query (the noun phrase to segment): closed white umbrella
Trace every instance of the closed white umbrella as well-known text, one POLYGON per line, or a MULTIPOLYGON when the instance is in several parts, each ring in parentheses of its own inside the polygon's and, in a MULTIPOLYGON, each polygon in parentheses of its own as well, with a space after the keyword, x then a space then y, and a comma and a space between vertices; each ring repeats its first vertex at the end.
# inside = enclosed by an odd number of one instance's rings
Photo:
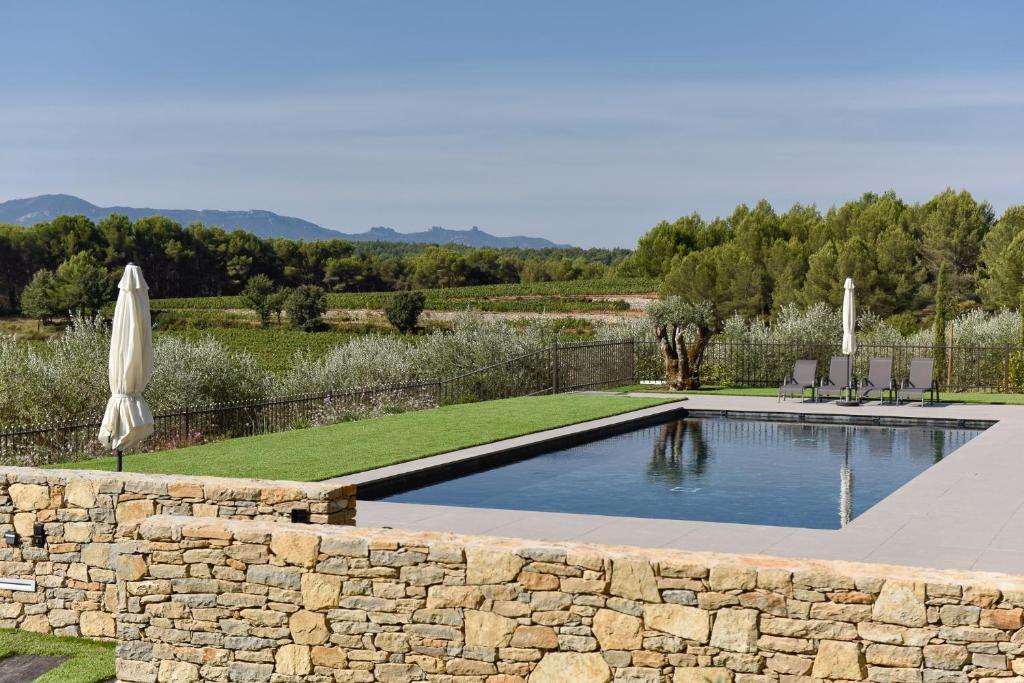
POLYGON ((842 314, 843 335, 841 349, 842 353, 847 356, 848 364, 848 377, 847 392, 852 391, 852 355, 856 352, 857 346, 855 333, 856 317, 854 291, 855 287, 852 278, 845 279, 842 314))
POLYGON ((138 444, 154 432, 154 421, 150 408, 141 395, 151 379, 153 366, 152 332, 148 288, 141 269, 133 264, 128 264, 119 283, 119 294, 113 318, 108 370, 111 396, 108 402, 98 436, 100 443, 117 452, 119 472, 122 468, 122 451, 138 444))

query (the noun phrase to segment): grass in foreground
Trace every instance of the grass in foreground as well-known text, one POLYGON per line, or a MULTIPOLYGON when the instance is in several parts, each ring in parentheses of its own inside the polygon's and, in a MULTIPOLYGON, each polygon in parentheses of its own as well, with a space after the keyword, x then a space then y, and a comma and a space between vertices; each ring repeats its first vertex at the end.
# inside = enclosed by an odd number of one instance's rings
MULTIPOLYGON (((664 403, 671 399, 564 394, 551 396, 526 397, 449 406, 315 428, 233 439, 211 444, 149 454, 125 456, 125 470, 134 472, 313 481, 344 475, 477 445, 640 409, 664 403)), ((114 470, 115 462, 111 457, 60 466, 88 469, 114 470)))
POLYGON ((78 638, 53 636, 12 629, 0 629, 0 659, 14 655, 59 656, 70 657, 64 663, 40 677, 35 679, 35 683, 96 683, 115 677, 114 643, 94 641, 78 638))
MULTIPOLYGON (((620 386, 613 391, 626 392, 639 392, 670 393, 683 395, 690 394, 777 397, 778 390, 773 387, 743 387, 739 388, 710 386, 697 390, 687 391, 678 391, 672 390, 663 385, 638 385, 620 386)), ((957 403, 1024 405, 1024 394, 972 392, 941 392, 940 397, 940 402, 957 403)))

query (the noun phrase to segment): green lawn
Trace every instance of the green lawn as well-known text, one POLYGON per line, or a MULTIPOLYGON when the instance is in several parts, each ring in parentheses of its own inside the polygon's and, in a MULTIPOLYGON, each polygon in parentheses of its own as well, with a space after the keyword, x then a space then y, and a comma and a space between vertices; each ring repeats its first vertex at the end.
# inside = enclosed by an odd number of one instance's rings
MULTIPOLYGON (((206 445, 125 457, 125 471, 308 481, 314 481, 344 475, 454 450, 631 411, 664 403, 671 399, 575 394, 527 397, 449 406, 315 428, 233 439, 206 445)), ((60 467, 114 470, 112 457, 64 465, 60 467)))
POLYGON ((70 657, 64 663, 40 677, 35 679, 35 683, 96 683, 115 677, 114 643, 93 641, 79 638, 59 637, 12 629, 0 629, 0 659, 13 655, 59 656, 70 657))
MULTIPOLYGON (((742 387, 738 388, 710 386, 699 390, 678 392, 659 385, 627 385, 614 389, 620 392, 655 392, 662 393, 667 392, 683 395, 691 394, 777 397, 778 390, 773 387, 742 387)), ((1000 404, 1024 405, 1024 394, 969 392, 944 392, 940 394, 940 401, 952 403, 1000 404)))

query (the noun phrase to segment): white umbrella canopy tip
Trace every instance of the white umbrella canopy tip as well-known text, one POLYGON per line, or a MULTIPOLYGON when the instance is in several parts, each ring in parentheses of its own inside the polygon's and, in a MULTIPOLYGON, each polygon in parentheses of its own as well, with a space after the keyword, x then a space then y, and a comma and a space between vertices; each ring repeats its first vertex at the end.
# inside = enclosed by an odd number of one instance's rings
POLYGON ((142 394, 152 377, 153 363, 152 332, 148 288, 141 269, 132 263, 126 267, 118 286, 119 292, 112 323, 108 368, 111 396, 108 402, 98 435, 100 443, 113 450, 124 450, 139 444, 154 432, 154 418, 142 394))

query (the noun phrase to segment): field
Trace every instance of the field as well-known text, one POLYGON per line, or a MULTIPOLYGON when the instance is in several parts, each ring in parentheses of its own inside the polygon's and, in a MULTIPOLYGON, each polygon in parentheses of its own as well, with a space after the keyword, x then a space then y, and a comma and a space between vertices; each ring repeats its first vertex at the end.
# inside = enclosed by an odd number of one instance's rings
MULTIPOLYGON (((507 399, 442 407, 320 427, 248 437, 151 454, 125 455, 125 471, 307 481, 314 481, 348 474, 562 426, 623 413, 665 403, 667 399, 612 396, 562 394, 507 399)), ((86 469, 113 470, 115 462, 111 457, 59 466, 86 469)))
MULTIPOLYGON (((629 303, 614 296, 644 294, 657 291, 657 282, 652 279, 606 279, 600 280, 491 285, 425 290, 427 310, 444 311, 474 310, 500 312, 557 312, 622 311, 629 308, 629 303)), ((154 310, 188 309, 192 310, 211 309, 229 310, 242 308, 241 297, 233 296, 166 299, 156 299, 151 303, 154 310)), ((393 294, 389 292, 371 292, 367 293, 331 293, 327 295, 328 308, 340 310, 381 309, 393 294)))

